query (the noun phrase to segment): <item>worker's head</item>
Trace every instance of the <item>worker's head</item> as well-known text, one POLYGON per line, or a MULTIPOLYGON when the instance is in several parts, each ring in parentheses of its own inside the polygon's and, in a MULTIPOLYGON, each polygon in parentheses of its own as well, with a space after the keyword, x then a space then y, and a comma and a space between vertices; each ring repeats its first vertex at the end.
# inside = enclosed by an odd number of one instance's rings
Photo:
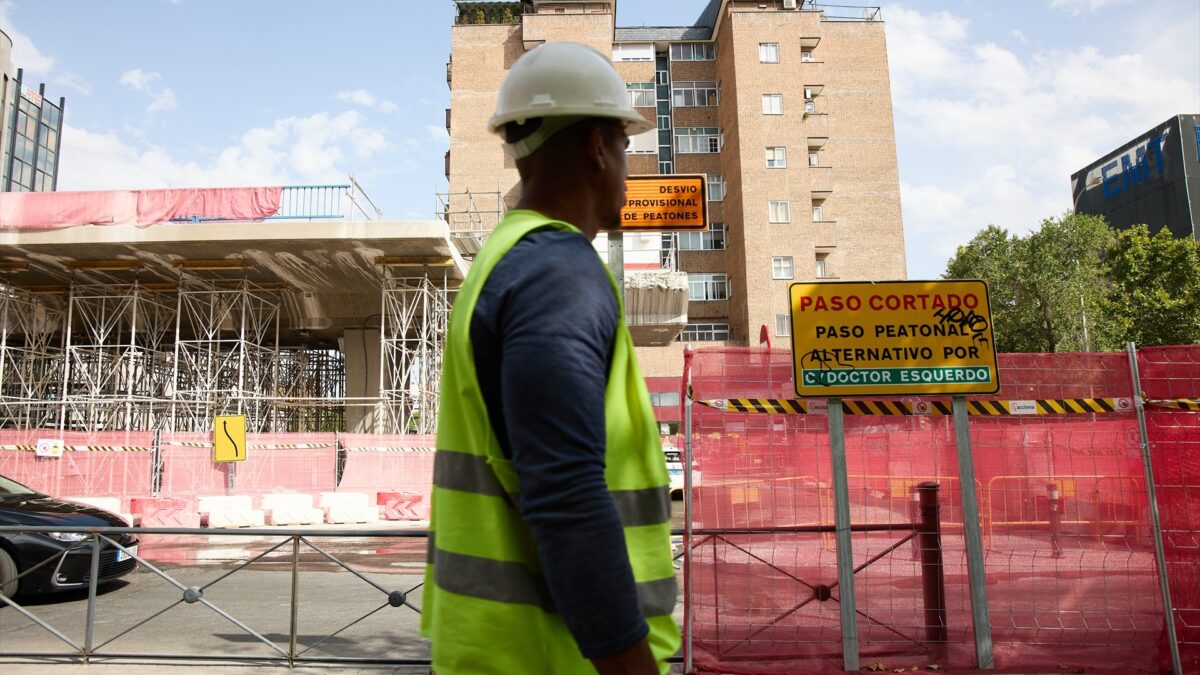
POLYGON ((581 188, 595 190, 603 197, 601 205, 614 208, 606 217, 615 220, 624 201, 624 187, 627 174, 626 149, 629 135, 650 130, 655 126, 633 108, 624 82, 607 58, 597 51, 582 44, 567 42, 548 42, 530 51, 515 62, 500 91, 496 112, 489 121, 489 129, 504 139, 507 152, 514 157, 523 182, 539 177, 570 175, 581 188))

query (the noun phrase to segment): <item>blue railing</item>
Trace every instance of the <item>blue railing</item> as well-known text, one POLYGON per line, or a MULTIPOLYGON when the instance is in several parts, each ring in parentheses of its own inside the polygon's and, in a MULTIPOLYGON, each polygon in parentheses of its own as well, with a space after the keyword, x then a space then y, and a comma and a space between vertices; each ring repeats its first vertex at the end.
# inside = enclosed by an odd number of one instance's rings
POLYGON ((267 219, 343 219, 347 217, 342 200, 350 189, 351 185, 304 185, 300 186, 286 186, 282 188, 279 211, 267 219))

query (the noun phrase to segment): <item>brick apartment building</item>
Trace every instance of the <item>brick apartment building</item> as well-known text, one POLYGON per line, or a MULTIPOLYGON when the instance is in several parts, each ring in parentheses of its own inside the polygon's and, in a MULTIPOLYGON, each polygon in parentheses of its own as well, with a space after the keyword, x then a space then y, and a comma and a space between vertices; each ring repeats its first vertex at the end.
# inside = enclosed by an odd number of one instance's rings
POLYGON ((476 231, 481 239, 519 195, 516 167, 485 127, 508 69, 524 52, 545 41, 568 40, 585 43, 612 57, 635 105, 658 129, 631 139, 630 174, 705 174, 709 185, 709 232, 625 236, 625 270, 628 278, 645 269, 676 269, 687 274, 687 319, 675 340, 639 345, 638 354, 662 422, 677 422, 679 382, 685 345, 758 345, 764 326, 775 348, 788 348, 788 284, 801 279, 885 280, 906 278, 896 151, 884 26, 877 7, 820 6, 803 0, 709 0, 696 21, 672 27, 616 27, 616 0, 525 0, 521 2, 459 2, 446 77, 452 93, 446 120, 451 142, 445 166, 450 188, 445 217, 462 237, 476 231))

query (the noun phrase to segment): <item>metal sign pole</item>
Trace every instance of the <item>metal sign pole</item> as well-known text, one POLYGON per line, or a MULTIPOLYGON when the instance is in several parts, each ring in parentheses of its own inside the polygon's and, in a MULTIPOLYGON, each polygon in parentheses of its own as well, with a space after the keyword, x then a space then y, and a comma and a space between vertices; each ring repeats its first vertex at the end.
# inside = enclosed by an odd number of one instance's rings
POLYGON ((616 280, 617 287, 620 291, 623 299, 624 297, 624 271, 623 240, 624 234, 620 231, 610 231, 608 234, 608 264, 610 272, 616 280))
POLYGON ((1140 444, 1149 510, 1151 517, 1156 559, 1159 575, 1160 591, 1164 605, 1165 625, 1174 675, 1183 674, 1175 626, 1174 615, 1165 558, 1165 551, 1148 439, 1148 431, 1140 381, 1135 343, 1129 342, 1127 348, 1134 394, 1134 399, 1140 434, 1140 444))
POLYGON ((978 669, 989 670, 994 668, 992 637, 988 607, 986 583, 978 506, 969 427, 969 418, 966 397, 957 395, 953 399, 953 415, 957 446, 964 529, 966 543, 970 592, 978 669))
POLYGON ((843 653, 844 671, 859 671, 859 663, 856 608, 849 501, 848 477, 845 444, 844 413, 841 398, 829 398, 828 403, 828 419, 830 435, 835 506, 835 531, 843 653))

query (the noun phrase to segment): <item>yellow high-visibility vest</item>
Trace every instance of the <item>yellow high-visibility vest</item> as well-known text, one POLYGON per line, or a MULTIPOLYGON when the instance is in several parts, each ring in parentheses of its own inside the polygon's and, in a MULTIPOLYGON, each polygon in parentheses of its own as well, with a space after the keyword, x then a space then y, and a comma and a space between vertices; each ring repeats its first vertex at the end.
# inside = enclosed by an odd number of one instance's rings
MULTIPOLYGON (((475 369, 469 326, 480 294, 494 266, 528 233, 546 227, 578 233, 578 228, 527 210, 510 211, 482 248, 454 302, 446 340, 430 525, 429 553, 422 610, 422 634, 432 640, 434 671, 441 675, 476 673, 595 673, 593 666, 582 654, 548 593, 531 527, 524 522, 517 507, 518 480, 492 429, 475 369)), ((630 562, 642 609, 650 628, 649 643, 664 675, 669 669, 665 660, 678 651, 681 633, 672 616, 677 595, 670 541, 669 481, 649 395, 636 361, 633 342, 625 322, 622 296, 609 274, 618 303, 618 323, 605 396, 606 481, 623 525, 630 562)))

